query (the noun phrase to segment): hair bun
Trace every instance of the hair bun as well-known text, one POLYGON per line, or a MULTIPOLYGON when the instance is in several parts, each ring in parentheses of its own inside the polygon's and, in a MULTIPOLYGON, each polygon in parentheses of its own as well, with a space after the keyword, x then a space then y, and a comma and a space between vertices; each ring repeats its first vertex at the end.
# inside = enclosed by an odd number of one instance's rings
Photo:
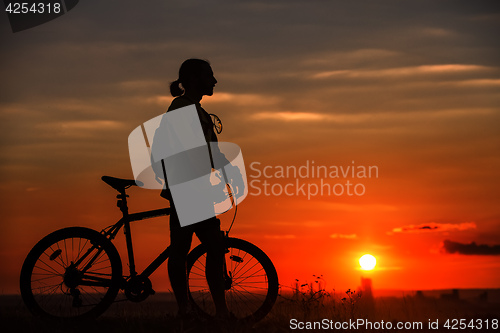
POLYGON ((177 97, 182 95, 184 91, 185 90, 180 87, 180 83, 181 83, 179 79, 177 79, 170 84, 170 91, 173 97, 177 97))

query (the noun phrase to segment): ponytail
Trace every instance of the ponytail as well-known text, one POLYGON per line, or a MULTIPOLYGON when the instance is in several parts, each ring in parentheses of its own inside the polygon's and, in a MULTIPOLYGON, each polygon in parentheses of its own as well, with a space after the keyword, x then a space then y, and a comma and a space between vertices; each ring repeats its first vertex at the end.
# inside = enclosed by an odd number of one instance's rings
POLYGON ((179 86, 180 82, 179 80, 175 80, 177 81, 173 81, 170 85, 170 91, 173 97, 177 97, 182 95, 184 91, 184 89, 179 86))

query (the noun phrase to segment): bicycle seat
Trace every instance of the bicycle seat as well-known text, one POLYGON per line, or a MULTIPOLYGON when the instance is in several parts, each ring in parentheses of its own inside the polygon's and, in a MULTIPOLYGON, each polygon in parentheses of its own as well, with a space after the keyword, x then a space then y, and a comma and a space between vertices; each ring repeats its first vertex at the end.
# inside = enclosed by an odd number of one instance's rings
POLYGON ((109 176, 102 176, 101 179, 107 184, 116 190, 120 192, 122 192, 127 188, 131 186, 143 186, 142 182, 137 181, 129 179, 125 179, 117 178, 109 176))

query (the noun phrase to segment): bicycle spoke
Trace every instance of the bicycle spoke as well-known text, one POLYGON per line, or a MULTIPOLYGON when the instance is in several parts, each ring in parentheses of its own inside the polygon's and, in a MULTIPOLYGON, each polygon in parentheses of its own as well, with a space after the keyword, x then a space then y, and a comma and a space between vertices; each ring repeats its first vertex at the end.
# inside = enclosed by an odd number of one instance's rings
MULTIPOLYGON (((249 306, 251 300, 242 293, 236 290, 232 296, 234 300, 235 296, 241 295, 239 298, 243 300, 234 301, 232 302, 236 305, 233 306, 245 307, 248 309, 247 313, 251 313, 255 310, 249 306)), ((240 311, 244 313, 246 312, 242 311, 240 311)))
POLYGON ((196 269, 202 272, 206 271, 205 270, 204 267, 202 268, 195 265, 197 264, 193 265, 192 269, 196 269))
POLYGON ((37 288, 34 288, 40 290, 40 294, 42 292, 49 292, 49 294, 53 292, 51 291, 55 291, 62 285, 60 284, 54 284, 56 285, 41 286, 37 288))
MULTIPOLYGON (((96 299, 95 295, 92 294, 88 292, 84 289, 80 291, 83 292, 81 293, 87 295, 87 299, 88 298, 94 302, 95 302, 94 300, 96 299)), ((96 290, 95 291, 99 294, 101 293, 96 290)), ((92 304, 91 302, 90 304, 92 304)))
MULTIPOLYGON (((244 282, 249 279, 250 279, 255 277, 259 275, 257 275, 251 274, 253 275, 249 275, 244 277, 236 277, 235 279, 239 281, 239 283, 244 282)), ((261 269, 254 274, 258 273, 263 270, 263 268, 261 269)))
MULTIPOLYGON (((47 276, 42 278, 34 279, 32 279, 32 283, 37 282, 43 281, 48 279, 52 279, 55 278, 51 275, 52 276, 47 276)), ((39 275, 41 274, 36 274, 39 275)), ((49 274, 44 274, 47 275, 49 274)))
POLYGON ((83 252, 86 247, 87 249, 87 244, 89 240, 87 239, 85 239, 85 242, 82 247, 81 245, 80 247, 82 238, 80 238, 79 245, 80 250, 75 259, 75 262, 78 262, 76 261, 80 260, 82 253, 83 252))
POLYGON ((200 277, 205 278, 205 274, 194 273, 190 273, 197 276, 202 276, 200 277))
MULTIPOLYGON (((50 269, 51 269, 53 273, 52 274, 60 275, 61 273, 56 270, 51 266, 45 263, 44 261, 40 260, 41 264, 42 263, 50 269)), ((35 266, 34 268, 37 268, 46 272, 50 273, 52 272, 48 270, 39 266, 35 266)))
MULTIPOLYGON (((261 298, 263 294, 259 293, 255 293, 248 291, 245 287, 241 286, 239 286, 239 289, 243 291, 238 291, 243 293, 244 291, 246 295, 255 297, 259 299, 261 299, 261 298)), ((267 292, 267 287, 266 290, 267 292)), ((264 289, 263 287, 262 289, 264 289)))
MULTIPOLYGON (((254 258, 253 257, 248 260, 243 262, 245 263, 242 265, 235 266, 235 269, 234 274, 237 275, 242 275, 246 273, 247 272, 242 273, 240 272, 244 269, 246 269, 249 264, 254 258)), ((254 266, 250 267, 247 271, 254 267, 256 265, 260 263, 257 261, 254 265, 254 266)), ((245 259, 246 255, 242 258, 242 262, 245 259)))
MULTIPOLYGON (((94 266, 98 265, 102 263, 108 262, 110 261, 106 258, 101 259, 103 260, 98 261, 100 258, 96 260, 93 265, 94 266)), ((109 267, 111 266, 106 266, 109 267)))

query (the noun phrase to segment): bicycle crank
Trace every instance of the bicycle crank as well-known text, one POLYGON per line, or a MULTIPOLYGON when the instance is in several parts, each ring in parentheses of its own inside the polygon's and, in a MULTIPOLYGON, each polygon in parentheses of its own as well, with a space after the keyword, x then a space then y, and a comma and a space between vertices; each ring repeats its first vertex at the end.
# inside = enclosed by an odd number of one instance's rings
POLYGON ((155 291, 152 288, 152 284, 148 277, 137 276, 131 278, 127 281, 124 289, 127 299, 133 302, 139 302, 143 301, 150 295, 154 295, 155 291))

